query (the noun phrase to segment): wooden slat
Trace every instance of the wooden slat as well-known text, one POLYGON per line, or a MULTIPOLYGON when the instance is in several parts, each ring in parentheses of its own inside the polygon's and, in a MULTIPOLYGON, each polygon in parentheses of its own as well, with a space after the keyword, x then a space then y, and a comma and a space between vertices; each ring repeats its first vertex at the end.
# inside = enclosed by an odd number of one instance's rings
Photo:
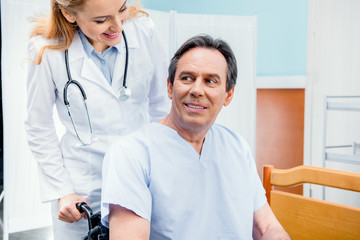
POLYGON ((270 193, 272 189, 270 182, 271 171, 273 170, 273 166, 271 165, 266 165, 264 166, 263 167, 263 186, 266 192, 267 202, 268 200, 269 206, 270 204, 270 193))
POLYGON ((347 172, 338 170, 307 166, 304 165, 293 168, 285 170, 275 169, 271 170, 271 177, 270 179, 271 185, 278 186, 292 186, 304 183, 310 183, 332 187, 360 192, 360 174, 358 173, 347 172))
POLYGON ((309 198, 294 194, 273 190, 271 193, 271 207, 275 215, 284 228, 289 234, 293 240, 339 240, 360 240, 360 209, 356 208, 309 198))

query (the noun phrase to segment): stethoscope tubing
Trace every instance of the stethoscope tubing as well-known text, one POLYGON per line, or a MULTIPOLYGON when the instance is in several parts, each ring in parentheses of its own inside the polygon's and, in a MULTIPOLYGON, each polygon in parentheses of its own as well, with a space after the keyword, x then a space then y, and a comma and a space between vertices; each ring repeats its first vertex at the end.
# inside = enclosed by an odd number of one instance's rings
POLYGON ((66 68, 68 79, 68 80, 65 85, 64 88, 63 94, 64 104, 68 106, 69 104, 69 102, 67 96, 67 91, 70 84, 75 84, 79 89, 80 90, 84 100, 88 99, 87 98, 86 94, 83 88, 79 82, 75 80, 73 80, 71 74, 69 64, 68 56, 68 52, 66 49, 65 54, 65 58, 66 68))
MULTIPOLYGON (((67 108, 68 114, 69 116, 77 137, 82 144, 85 145, 89 145, 83 141, 79 135, 74 121, 71 114, 70 108, 70 104, 68 100, 67 93, 68 88, 70 84, 73 84, 77 86, 80 91, 82 95, 88 121, 90 134, 92 135, 93 132, 90 118, 86 101, 87 97, 85 91, 82 86, 78 81, 72 79, 69 63, 68 50, 65 50, 65 61, 66 69, 68 80, 65 85, 64 87, 63 94, 64 103, 67 108)), ((128 66, 128 59, 129 57, 127 40, 124 31, 122 31, 122 35, 124 40, 126 52, 125 65, 123 81, 123 88, 126 89, 127 87, 126 83, 128 66)))
MULTIPOLYGON (((86 94, 83 88, 79 82, 75 80, 72 79, 69 63, 68 52, 68 50, 65 50, 65 58, 66 68, 68 79, 64 87, 63 95, 64 103, 65 105, 69 105, 69 102, 67 96, 67 90, 70 84, 75 84, 79 89, 80 90, 84 100, 88 99, 87 98, 86 94)), ((127 88, 126 82, 127 80, 128 60, 129 57, 127 40, 124 31, 122 31, 122 35, 124 40, 126 52, 125 64, 123 82, 123 87, 126 88, 127 88)))
POLYGON ((123 87, 126 88, 127 88, 126 82, 127 78, 128 62, 129 54, 127 41, 126 36, 124 32, 124 31, 123 29, 122 34, 124 40, 126 53, 125 64, 124 74, 123 81, 123 87))

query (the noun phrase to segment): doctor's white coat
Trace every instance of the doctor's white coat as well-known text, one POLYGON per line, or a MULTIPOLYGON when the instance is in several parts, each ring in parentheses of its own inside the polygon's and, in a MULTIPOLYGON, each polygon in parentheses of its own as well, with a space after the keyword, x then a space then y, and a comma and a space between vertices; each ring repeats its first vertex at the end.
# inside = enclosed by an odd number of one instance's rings
MULTIPOLYGON (((167 57, 163 50, 160 40, 151 20, 145 17, 128 20, 124 25, 129 47, 129 65, 127 77, 127 84, 132 92, 131 98, 125 102, 119 99, 119 90, 123 83, 123 76, 125 61, 125 46, 122 39, 123 46, 116 60, 112 85, 110 85, 93 61, 87 57, 77 32, 69 49, 69 61, 72 78, 82 85, 87 95, 87 104, 94 135, 98 139, 89 146, 81 146, 76 136, 65 106, 63 100, 63 89, 67 81, 67 77, 63 51, 45 50, 40 66, 30 62, 28 68, 27 82, 28 100, 27 106, 28 116, 25 124, 28 136, 29 147, 38 163, 41 189, 41 197, 43 202, 54 200, 71 193, 76 193, 87 198, 94 211, 99 211, 101 190, 101 172, 103 157, 106 150, 115 139, 137 129, 150 121, 158 121, 168 113, 170 102, 167 96, 166 84, 167 76, 167 57), (54 103, 57 109, 60 120, 66 128, 66 132, 60 141, 56 134, 53 118, 54 103)), ((68 91, 71 110, 75 122, 80 133, 88 131, 87 118, 85 113, 81 96, 76 88, 71 84, 68 91)), ((29 58, 36 59, 39 48, 51 42, 40 37, 33 37, 29 45, 29 58)))

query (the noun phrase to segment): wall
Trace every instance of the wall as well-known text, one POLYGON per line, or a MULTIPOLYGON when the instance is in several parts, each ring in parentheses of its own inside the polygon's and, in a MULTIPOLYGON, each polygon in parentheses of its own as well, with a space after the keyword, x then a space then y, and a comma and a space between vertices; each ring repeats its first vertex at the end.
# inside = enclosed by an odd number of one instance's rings
MULTIPOLYGON (((304 89, 257 89, 256 134, 256 160, 258 172, 262 180, 262 169, 264 165, 272 165, 276 168, 282 168, 286 169, 301 165, 303 164, 304 127, 304 89)), ((302 187, 298 186, 293 188, 281 188, 282 190, 302 194, 302 187)))
POLYGON ((25 134, 24 123, 26 112, 26 92, 25 87, 26 71, 25 67, 28 60, 26 55, 30 29, 29 16, 34 16, 36 12, 47 7, 43 0, 26 1, 22 0, 1 0, 2 8, 1 16, 2 28, 2 63, 1 67, 4 135, 4 179, 3 220, 1 225, 3 232, 3 240, 8 240, 7 232, 16 232, 18 229, 25 230, 48 225, 52 222, 49 214, 50 204, 41 204, 39 192, 39 184, 36 170, 37 164, 31 157, 30 151, 28 148, 25 134))
POLYGON ((142 0, 141 3, 146 8, 164 11, 176 10, 180 13, 213 14, 224 15, 237 15, 248 16, 257 15, 258 23, 257 58, 257 76, 289 76, 306 75, 306 70, 307 27, 308 11, 308 0, 294 0, 290 1, 284 0, 226 0, 220 1, 198 0, 194 1, 190 0, 185 0, 181 1, 175 0, 142 0))
MULTIPOLYGON (((325 129, 324 120, 324 97, 327 95, 343 95, 348 96, 355 95, 360 96, 360 17, 360 1, 356 0, 310 0, 309 3, 308 64, 308 70, 306 88, 306 97, 305 114, 306 118, 305 129, 305 163, 317 166, 323 166, 323 157, 324 131, 327 132, 326 144, 331 145, 343 145, 352 144, 352 141, 360 139, 360 112, 346 112, 334 111, 328 113, 327 127, 325 129)), ((328 200, 360 206, 360 193, 351 196, 340 193, 327 192, 326 196, 334 197, 328 200)), ((359 164, 355 165, 351 164, 334 162, 327 162, 326 167, 356 172, 360 172, 360 158, 358 155, 358 160, 359 164)), ((312 194, 315 197, 322 198, 322 190, 313 185, 312 194)), ((347 102, 354 102, 352 99, 344 100, 347 102)))

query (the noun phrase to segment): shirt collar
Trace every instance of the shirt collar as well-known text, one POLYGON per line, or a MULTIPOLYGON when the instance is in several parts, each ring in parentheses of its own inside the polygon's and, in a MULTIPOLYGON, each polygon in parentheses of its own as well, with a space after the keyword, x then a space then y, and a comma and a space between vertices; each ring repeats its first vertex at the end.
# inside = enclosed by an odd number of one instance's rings
MULTIPOLYGON (((93 51, 98 54, 94 48, 90 43, 84 34, 79 27, 79 35, 83 46, 86 53, 89 58, 91 58, 91 54, 93 51)), ((105 50, 106 51, 107 51, 112 48, 117 49, 118 52, 120 52, 121 46, 121 41, 120 43, 116 45, 105 50)))

